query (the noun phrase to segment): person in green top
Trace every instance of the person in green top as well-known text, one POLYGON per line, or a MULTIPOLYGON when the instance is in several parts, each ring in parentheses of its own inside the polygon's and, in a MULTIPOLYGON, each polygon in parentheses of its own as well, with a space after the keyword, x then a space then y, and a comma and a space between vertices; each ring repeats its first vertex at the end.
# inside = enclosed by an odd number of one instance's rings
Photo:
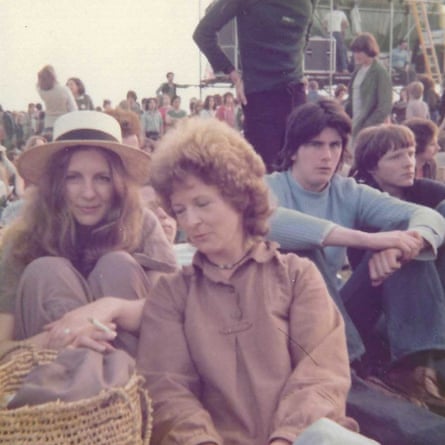
POLYGON ((198 46, 207 58, 215 72, 223 72, 228 75, 235 86, 239 102, 243 105, 245 118, 244 124, 245 136, 263 158, 268 171, 272 171, 275 158, 283 143, 286 119, 292 108, 305 102, 306 98, 303 81, 303 65, 304 49, 317 0, 269 0, 265 1, 251 0, 217 0, 211 4, 195 30, 193 37, 198 46), (218 44, 217 33, 233 19, 236 19, 242 75, 224 53, 218 44))

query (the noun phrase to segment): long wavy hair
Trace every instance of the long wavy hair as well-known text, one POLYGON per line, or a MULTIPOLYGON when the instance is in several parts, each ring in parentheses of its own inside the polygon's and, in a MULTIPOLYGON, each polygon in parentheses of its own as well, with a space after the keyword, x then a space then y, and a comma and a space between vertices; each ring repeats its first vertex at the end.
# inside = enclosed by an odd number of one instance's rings
POLYGON ((84 95, 86 91, 85 86, 81 79, 76 77, 72 77, 67 80, 67 84, 70 81, 74 82, 76 84, 77 88, 77 95, 80 96, 84 95))
POLYGON ((38 187, 33 187, 27 192, 26 203, 21 216, 4 234, 0 256, 0 268, 10 259, 24 267, 35 259, 44 256, 59 256, 69 259, 81 273, 88 274, 102 255, 108 251, 121 250, 132 252, 139 246, 143 217, 143 213, 139 187, 128 175, 119 156, 105 149, 94 147, 85 147, 81 146, 63 150, 54 155, 47 167, 47 171, 38 187), (104 156, 110 168, 114 194, 111 208, 104 220, 94 227, 86 228, 79 225, 67 207, 65 200, 65 177, 71 159, 74 153, 83 150, 96 150, 104 156))

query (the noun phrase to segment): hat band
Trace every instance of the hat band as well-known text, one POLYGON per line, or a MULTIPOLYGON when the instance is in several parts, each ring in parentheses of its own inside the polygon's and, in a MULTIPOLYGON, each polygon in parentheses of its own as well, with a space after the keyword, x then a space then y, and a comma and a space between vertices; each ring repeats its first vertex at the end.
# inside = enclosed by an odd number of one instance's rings
POLYGON ((108 133, 99 130, 87 129, 76 129, 78 130, 73 130, 65 133, 57 137, 54 141, 78 140, 96 140, 111 141, 121 143, 118 139, 108 133))

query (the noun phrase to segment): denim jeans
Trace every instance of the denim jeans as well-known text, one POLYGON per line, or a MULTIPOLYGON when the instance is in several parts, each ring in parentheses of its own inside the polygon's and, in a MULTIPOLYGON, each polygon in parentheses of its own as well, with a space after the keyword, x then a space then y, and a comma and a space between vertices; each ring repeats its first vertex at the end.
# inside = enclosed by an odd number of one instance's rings
POLYGON ((445 296, 441 281, 434 261, 412 260, 384 281, 381 286, 373 287, 370 281, 368 269, 368 262, 372 252, 368 252, 364 257, 341 290, 340 293, 348 313, 366 345, 375 343, 372 338, 376 335, 375 325, 380 317, 384 315, 383 337, 389 352, 389 360, 393 363, 406 356, 416 352, 432 350, 445 351, 445 296))
POLYGON ((404 400, 389 396, 373 388, 366 382, 352 373, 352 386, 347 399, 347 414, 353 418, 359 423, 361 433, 378 441, 383 445, 443 445, 445 441, 445 418, 404 400))
MULTIPOLYGON (((368 346, 375 335, 374 323, 384 311, 387 325, 385 340, 389 347, 390 359, 396 360, 409 353, 431 348, 445 350, 445 334, 443 292, 434 262, 430 261, 411 261, 379 287, 371 286, 368 270, 368 262, 369 254, 364 258, 339 293, 327 270, 322 251, 316 249, 296 252, 301 256, 311 259, 318 267, 324 278, 331 295, 345 319, 346 333, 351 362, 359 358, 364 349, 362 336, 368 346), (345 300, 344 306, 340 293, 345 300)), ((347 414, 358 421, 362 434, 378 441, 383 445, 443 445, 445 441, 445 418, 404 400, 383 393, 358 376, 352 370, 352 384, 347 401, 347 414)))

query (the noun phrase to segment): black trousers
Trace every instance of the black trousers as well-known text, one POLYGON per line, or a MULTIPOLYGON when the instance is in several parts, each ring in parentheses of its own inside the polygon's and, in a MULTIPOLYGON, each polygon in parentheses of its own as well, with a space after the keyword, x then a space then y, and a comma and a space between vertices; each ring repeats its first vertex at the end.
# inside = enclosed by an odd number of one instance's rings
POLYGON ((247 95, 247 105, 243 107, 244 115, 244 133, 247 140, 251 143, 258 154, 260 154, 269 172, 273 172, 277 154, 283 145, 287 118, 293 108, 306 102, 306 95, 303 83, 296 83, 282 88, 282 89, 252 93, 247 95))

